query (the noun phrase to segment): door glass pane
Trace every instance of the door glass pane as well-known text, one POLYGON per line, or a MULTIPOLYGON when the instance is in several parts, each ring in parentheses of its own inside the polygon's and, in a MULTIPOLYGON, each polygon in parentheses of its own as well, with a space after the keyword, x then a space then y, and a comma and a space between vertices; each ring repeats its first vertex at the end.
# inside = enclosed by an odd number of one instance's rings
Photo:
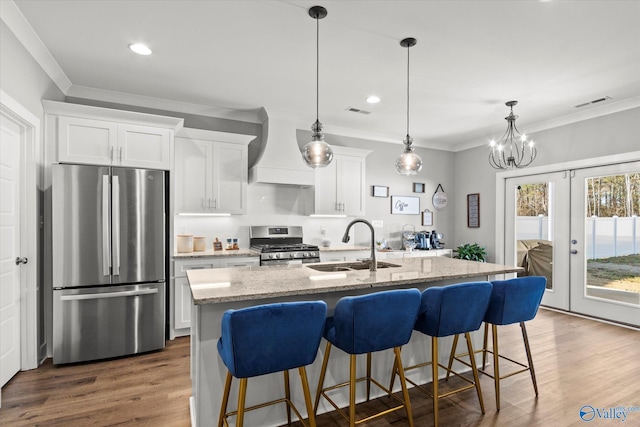
POLYGON ((543 182, 542 183, 522 184, 516 187, 516 223, 517 265, 525 269, 525 273, 519 273, 520 276, 543 276, 547 278, 547 289, 553 289, 553 251, 554 229, 553 182, 543 182))
POLYGON ((585 236, 587 262, 586 267, 585 295, 617 301, 636 305, 640 305, 640 221, 638 217, 640 213, 640 172, 616 175, 586 178, 586 204, 585 236))

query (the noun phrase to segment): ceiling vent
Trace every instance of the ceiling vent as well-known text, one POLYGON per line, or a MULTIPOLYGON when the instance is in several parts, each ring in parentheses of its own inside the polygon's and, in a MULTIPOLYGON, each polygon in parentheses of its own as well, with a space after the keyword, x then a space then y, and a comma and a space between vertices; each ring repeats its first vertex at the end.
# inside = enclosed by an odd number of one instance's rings
POLYGON ((352 107, 348 107, 345 111, 352 112, 367 115, 372 113, 369 111, 363 110, 352 107))
POLYGON ((573 107, 578 108, 584 107, 586 106, 595 104, 610 100, 612 99, 611 97, 607 96, 605 96, 605 97, 594 100, 576 105, 573 107))

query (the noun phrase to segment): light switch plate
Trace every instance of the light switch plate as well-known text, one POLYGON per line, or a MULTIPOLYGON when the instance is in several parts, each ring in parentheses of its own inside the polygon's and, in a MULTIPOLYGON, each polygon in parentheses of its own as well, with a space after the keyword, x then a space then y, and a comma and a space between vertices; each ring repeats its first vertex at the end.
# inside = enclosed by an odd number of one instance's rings
POLYGON ((382 228, 383 226, 383 220, 372 220, 372 226, 375 228, 382 228))

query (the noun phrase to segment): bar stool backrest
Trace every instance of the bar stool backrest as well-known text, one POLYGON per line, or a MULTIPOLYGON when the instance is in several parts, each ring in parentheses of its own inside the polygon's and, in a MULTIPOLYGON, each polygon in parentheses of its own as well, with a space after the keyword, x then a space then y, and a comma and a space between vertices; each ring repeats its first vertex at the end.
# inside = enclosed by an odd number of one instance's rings
POLYGON ((402 289, 398 290, 383 291, 366 295, 341 298, 335 306, 333 318, 328 321, 327 326, 329 337, 326 338, 339 348, 350 354, 363 354, 401 346, 407 343, 410 339, 420 303, 420 291, 416 289, 402 289), (329 329, 332 325, 336 328, 329 329))
POLYGON ((488 306, 492 288, 492 283, 485 281, 470 282, 444 286, 427 288, 422 294, 419 314, 414 329, 433 337, 443 337, 477 330, 482 322, 488 306))
POLYGON ((546 278, 541 276, 526 276, 502 281, 492 281, 493 286, 493 290, 488 308, 484 320, 489 323, 497 325, 504 325, 528 321, 535 317, 545 291, 546 283, 546 278))
POLYGON ((218 344, 219 352, 225 364, 235 378, 247 378, 286 370, 308 365, 315 360, 322 335, 328 307, 324 301, 310 301, 306 302, 276 303, 226 311, 222 318, 222 336, 218 344))

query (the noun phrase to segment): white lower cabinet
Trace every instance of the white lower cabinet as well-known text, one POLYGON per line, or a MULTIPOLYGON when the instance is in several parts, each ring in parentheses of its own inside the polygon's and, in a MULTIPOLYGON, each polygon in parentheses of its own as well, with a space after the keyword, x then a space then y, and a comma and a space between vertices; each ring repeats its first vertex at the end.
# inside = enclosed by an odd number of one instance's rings
POLYGON ((178 336, 185 336, 190 334, 192 305, 193 305, 191 293, 187 277, 186 278, 187 271, 197 269, 227 268, 234 267, 258 266, 260 262, 258 256, 252 257, 232 257, 224 257, 220 259, 206 258, 199 259, 194 258, 174 260, 174 275, 170 285, 171 304, 170 323, 170 340, 178 336))
POLYGON ((320 262, 342 262, 347 261, 351 262, 356 261, 360 259, 366 258, 370 258, 371 250, 355 250, 351 251, 340 251, 320 252, 320 262))

